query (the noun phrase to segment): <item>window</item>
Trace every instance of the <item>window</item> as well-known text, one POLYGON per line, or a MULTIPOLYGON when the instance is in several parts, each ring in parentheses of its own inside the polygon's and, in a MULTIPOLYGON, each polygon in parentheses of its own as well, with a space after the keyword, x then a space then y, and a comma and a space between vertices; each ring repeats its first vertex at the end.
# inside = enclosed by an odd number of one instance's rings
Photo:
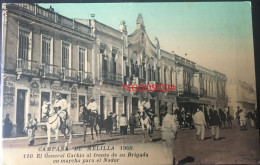
POLYGON ((85 54, 86 50, 82 48, 79 48, 79 71, 85 71, 85 67, 86 53, 85 54))
POLYGON ((157 81, 160 82, 161 82, 160 79, 160 67, 157 68, 158 73, 156 74, 158 74, 157 81))
POLYGON ((19 52, 18 57, 19 59, 23 59, 28 60, 29 56, 29 43, 30 45, 29 37, 29 33, 25 31, 21 30, 19 32, 19 52))
POLYGON ((116 61, 115 57, 116 59, 116 54, 112 53, 111 68, 110 66, 111 72, 111 73, 116 74, 117 71, 116 70, 117 65, 116 61))
POLYGON ((143 61, 142 65, 143 73, 143 79, 146 79, 146 72, 145 67, 145 63, 143 61))
POLYGON ((69 64, 70 54, 70 45, 66 43, 62 43, 62 67, 64 75, 64 76, 68 76, 70 75, 69 70, 70 62, 69 64))
POLYGON ((62 46, 62 67, 65 68, 69 68, 69 44, 63 43, 62 46))
POLYGON ((165 67, 164 72, 164 83, 166 87, 167 81, 167 69, 165 67))
POLYGON ((105 51, 102 49, 100 49, 100 53, 102 56, 102 71, 107 71, 107 56, 105 55, 105 51))
POLYGON ((45 37, 43 37, 42 40, 42 63, 45 64, 50 64, 51 48, 51 40, 45 37))
POLYGON ((20 68, 26 69, 30 69, 31 65, 30 61, 29 63, 30 57, 30 33, 24 30, 19 30, 19 43, 18 60, 19 58, 17 65, 18 63, 17 67, 20 68))

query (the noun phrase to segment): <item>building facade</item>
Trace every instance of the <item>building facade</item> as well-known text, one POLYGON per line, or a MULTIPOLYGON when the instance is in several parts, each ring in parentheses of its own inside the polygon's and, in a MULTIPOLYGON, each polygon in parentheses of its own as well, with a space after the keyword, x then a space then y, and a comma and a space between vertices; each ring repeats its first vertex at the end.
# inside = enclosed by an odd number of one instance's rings
MULTIPOLYGON (((42 119, 41 108, 43 101, 55 102, 55 92, 61 92, 63 97, 69 102, 68 111, 71 119, 77 124, 79 120, 79 106, 86 103, 90 94, 88 87, 94 85, 94 76, 92 73, 92 62, 94 49, 93 47, 95 39, 92 28, 90 27, 60 15, 49 9, 45 9, 37 5, 29 4, 7 4, 3 6, 3 20, 2 24, 3 30, 2 64, 3 68, 2 77, 4 87, 3 96, 3 116, 9 113, 14 126, 12 135, 19 136, 23 134, 23 128, 27 118, 27 114, 30 113, 38 120, 39 124, 45 125, 46 119, 42 119)), ((41 133, 41 128, 38 132, 41 133)))
POLYGON ((241 109, 245 110, 246 113, 250 111, 255 111, 257 107, 256 92, 255 88, 251 85, 247 83, 237 79, 230 79, 227 84, 228 88, 227 92, 229 97, 229 101, 228 104, 230 108, 234 114, 233 113, 234 117, 237 110, 237 106, 240 106, 241 109))
MULTIPOLYGON (((3 29, 2 42, 2 64, 3 100, 3 116, 9 113, 14 125, 13 136, 22 136, 23 128, 28 113, 30 113, 39 121, 39 125, 46 125, 46 120, 41 117, 41 107, 44 100, 54 103, 55 92, 61 92, 63 97, 69 102, 68 112, 74 124, 74 133, 82 133, 79 115, 79 107, 87 103, 90 98, 94 98, 98 105, 98 110, 103 121, 111 111, 120 115, 125 114, 129 117, 131 113, 136 114, 138 110, 138 102, 144 97, 148 97, 152 111, 161 118, 166 112, 160 108, 162 104, 173 110, 176 107, 183 108, 187 111, 193 112, 199 106, 215 105, 219 107, 227 107, 226 83, 227 79, 224 74, 204 68, 187 59, 161 49, 159 40, 157 37, 152 41, 146 32, 144 21, 140 13, 136 22, 136 30, 129 35, 125 21, 121 21, 118 31, 94 19, 86 19, 76 20, 65 17, 55 12, 53 8, 45 9, 35 4, 4 4, 2 12, 2 25, 3 29), (159 91, 139 92, 123 90, 122 84, 154 84, 175 85, 175 91, 159 91)), ((38 129, 36 134, 45 134, 44 130, 38 129)))

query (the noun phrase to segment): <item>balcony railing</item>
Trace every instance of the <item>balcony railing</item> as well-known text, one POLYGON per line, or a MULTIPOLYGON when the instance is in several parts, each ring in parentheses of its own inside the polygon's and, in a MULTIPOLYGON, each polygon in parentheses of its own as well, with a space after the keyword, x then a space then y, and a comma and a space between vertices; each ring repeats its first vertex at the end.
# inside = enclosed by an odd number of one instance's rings
POLYGON ((17 59, 17 63, 16 72, 19 74, 33 75, 37 75, 38 74, 38 70, 36 66, 37 66, 37 62, 35 61, 23 59, 17 59))
POLYGON ((23 9, 21 10, 24 10, 29 13, 37 16, 37 17, 45 19, 55 23, 59 24, 68 28, 74 29, 74 30, 82 33, 89 34, 91 33, 91 28, 88 26, 74 20, 63 16, 55 12, 54 9, 46 9, 37 5, 37 4, 18 3, 13 3, 8 5, 11 7, 19 7, 23 9))
POLYGON ((59 72, 58 66, 50 64, 48 64, 44 63, 40 65, 41 72, 40 70, 40 76, 44 77, 45 78, 54 78, 58 79, 59 78, 59 74, 58 70, 59 72))
POLYGON ((104 82, 107 82, 110 83, 108 82, 113 83, 122 83, 122 75, 121 74, 117 74, 103 71, 101 73, 101 78, 103 78, 104 82))
POLYGON ((83 83, 85 83, 90 84, 88 83, 93 83, 92 74, 90 72, 78 71, 78 79, 77 77, 78 82, 83 83))
POLYGON ((60 73, 60 79, 64 80, 67 81, 65 80, 70 81, 77 81, 77 71, 73 69, 69 68, 63 68, 65 67, 61 68, 60 73))

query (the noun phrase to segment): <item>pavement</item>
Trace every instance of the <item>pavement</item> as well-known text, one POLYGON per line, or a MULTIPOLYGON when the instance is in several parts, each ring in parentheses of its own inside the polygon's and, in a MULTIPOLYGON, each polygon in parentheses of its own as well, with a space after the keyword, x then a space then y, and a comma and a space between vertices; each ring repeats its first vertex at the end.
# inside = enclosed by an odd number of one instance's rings
MULTIPOLYGON (((248 130, 240 131, 239 127, 233 120, 234 126, 232 129, 220 129, 220 139, 215 141, 211 137, 211 133, 210 129, 206 129, 204 141, 198 141, 196 138, 196 131, 187 129, 183 130, 179 130, 177 138, 174 143, 174 156, 179 163, 184 164, 255 164, 260 163, 259 132, 260 130, 247 126, 248 130)), ((145 143, 143 143, 143 134, 139 128, 134 135, 124 135, 114 134, 110 136, 103 133, 99 142, 91 142, 91 136, 87 134, 87 140, 85 144, 83 142, 83 135, 74 135, 71 144, 69 144, 69 151, 74 152, 79 148, 84 148, 83 151, 77 151, 83 154, 86 153, 85 151, 91 147, 101 146, 114 147, 115 149, 111 151, 101 150, 97 153, 122 153, 129 154, 129 152, 139 153, 148 153, 149 157, 133 158, 128 158, 120 157, 118 164, 167 164, 165 154, 162 149, 161 130, 155 130, 152 136, 153 140, 151 143, 147 138, 145 143), (132 151, 127 150, 129 146, 133 148, 132 151), (126 151, 121 148, 126 146, 126 151)), ((27 146, 28 142, 26 138, 21 138, 3 139, 3 147, 5 162, 12 162, 14 157, 21 157, 21 153, 31 153, 33 152, 42 153, 47 141, 46 137, 42 137, 35 140, 35 146, 27 146)), ((55 148, 57 144, 52 137, 51 147, 55 148)), ((29 158, 25 160, 26 164, 33 162, 31 161, 26 162, 29 158)), ((63 138, 59 138, 63 142, 63 138)), ((88 150, 86 152, 92 152, 88 150)), ((8 165, 13 163, 7 163, 8 165)))

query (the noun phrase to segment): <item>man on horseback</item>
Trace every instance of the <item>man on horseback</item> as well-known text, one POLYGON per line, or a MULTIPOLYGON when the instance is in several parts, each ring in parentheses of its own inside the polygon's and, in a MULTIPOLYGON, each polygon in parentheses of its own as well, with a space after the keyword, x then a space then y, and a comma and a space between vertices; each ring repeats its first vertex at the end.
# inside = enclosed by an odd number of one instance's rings
POLYGON ((154 113, 152 112, 150 102, 149 102, 147 97, 144 97, 144 99, 141 103, 143 110, 146 112, 150 119, 151 125, 153 126, 154 113))
POLYGON ((97 102, 96 104, 95 99, 91 98, 90 101, 87 106, 87 109, 91 111, 91 114, 95 117, 97 117, 98 113, 97 106, 97 102))
POLYGON ((61 93, 57 92, 56 95, 56 99, 54 103, 54 109, 59 116, 60 116, 61 120, 61 125, 60 130, 61 128, 62 133, 64 133, 66 128, 66 121, 68 118, 68 114, 67 110, 68 106, 66 99, 62 98, 61 93))

